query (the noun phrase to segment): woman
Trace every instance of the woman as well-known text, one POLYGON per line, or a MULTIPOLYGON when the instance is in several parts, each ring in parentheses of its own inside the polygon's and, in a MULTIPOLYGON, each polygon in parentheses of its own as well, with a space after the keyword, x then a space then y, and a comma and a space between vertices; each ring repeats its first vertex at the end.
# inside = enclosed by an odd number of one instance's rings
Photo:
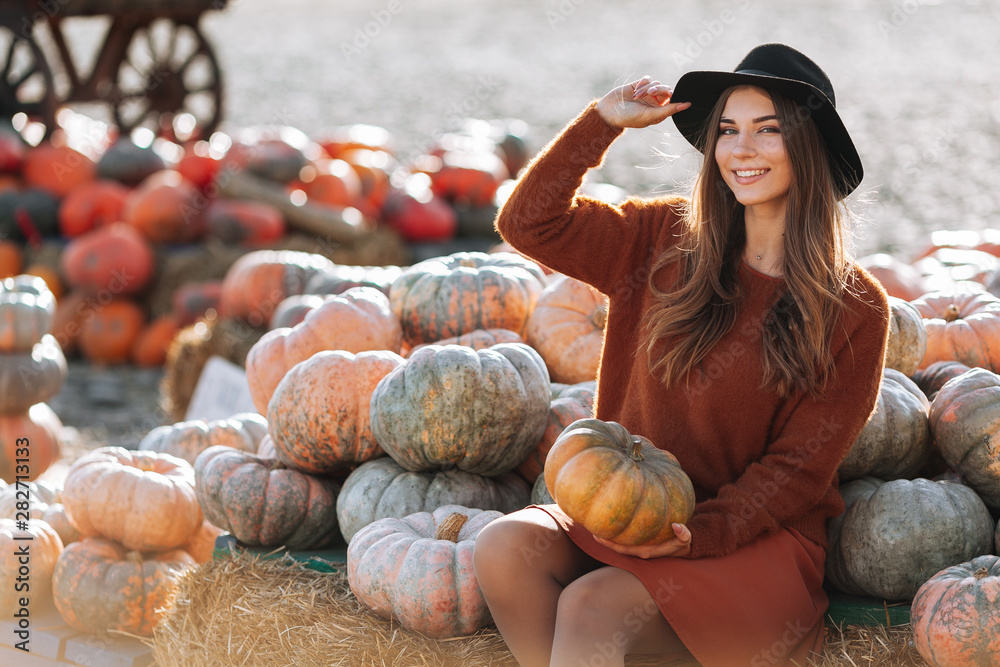
POLYGON ((625 547, 597 539, 552 505, 528 508, 491 523, 477 538, 475 571, 499 630, 521 665, 622 665, 626 653, 650 653, 715 665, 805 664, 810 651, 821 652, 827 599, 823 591, 827 520, 843 511, 835 472, 876 404, 888 327, 888 307, 883 289, 846 255, 843 200, 862 180, 861 161, 835 109, 833 89, 823 71, 801 53, 778 43, 754 48, 733 72, 691 72, 679 79, 675 91, 647 77, 612 90, 569 124, 534 160, 498 216, 497 229, 511 245, 549 267, 589 283, 609 297, 609 312, 595 404, 596 418, 615 421, 675 455, 695 486, 697 505, 687 525, 674 524, 675 538, 656 546, 625 547), (600 164, 609 145, 627 127, 646 127, 672 116, 681 133, 706 156, 691 197, 632 198, 615 207, 575 194, 587 170, 600 164))

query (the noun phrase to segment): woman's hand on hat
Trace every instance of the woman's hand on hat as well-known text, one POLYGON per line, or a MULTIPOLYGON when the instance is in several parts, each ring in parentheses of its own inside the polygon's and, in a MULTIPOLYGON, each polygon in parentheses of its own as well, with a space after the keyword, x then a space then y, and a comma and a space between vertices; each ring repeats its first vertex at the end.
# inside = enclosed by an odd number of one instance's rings
POLYGON ((684 524, 674 523, 673 528, 675 536, 665 542, 655 545, 626 546, 615 543, 611 541, 594 536, 594 540, 606 547, 620 554, 638 557, 644 559, 663 557, 685 557, 690 553, 692 536, 689 529, 684 524))
POLYGON ((670 103, 672 92, 671 88, 648 76, 644 76, 640 79, 612 89, 598 102, 597 109, 602 118, 611 125, 624 128, 642 128, 661 122, 676 112, 689 107, 690 103, 670 103))

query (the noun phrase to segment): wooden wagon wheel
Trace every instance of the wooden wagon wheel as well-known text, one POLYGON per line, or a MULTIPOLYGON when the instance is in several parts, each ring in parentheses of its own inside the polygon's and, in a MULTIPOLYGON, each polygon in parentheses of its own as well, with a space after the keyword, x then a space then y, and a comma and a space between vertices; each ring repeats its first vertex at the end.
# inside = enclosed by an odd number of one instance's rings
POLYGON ((43 53, 31 35, 27 35, 6 25, 0 25, 0 52, 5 59, 0 67, 0 112, 8 120, 21 111, 31 119, 42 122, 49 130, 55 127, 55 112, 58 105, 55 93, 52 73, 43 53))
POLYGON ((139 127, 146 127, 161 135, 179 140, 209 136, 216 128, 222 113, 222 90, 220 69, 211 47, 195 24, 162 18, 135 29, 119 65, 115 82, 116 92, 112 100, 115 120, 122 133, 128 133, 139 127))

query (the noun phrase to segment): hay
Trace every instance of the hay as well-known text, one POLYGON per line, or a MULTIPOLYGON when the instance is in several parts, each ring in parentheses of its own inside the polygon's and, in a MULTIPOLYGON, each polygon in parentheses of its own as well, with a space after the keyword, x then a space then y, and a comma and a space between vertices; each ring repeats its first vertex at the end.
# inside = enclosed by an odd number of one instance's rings
POLYGON ((243 367, 249 350, 265 332, 265 328, 256 328, 234 320, 216 318, 213 314, 181 330, 172 342, 167 354, 160 389, 161 407, 167 419, 174 423, 183 419, 203 367, 210 357, 219 356, 239 366, 243 367))
POLYGON ((291 250, 320 254, 337 264, 359 266, 401 266, 409 264, 411 260, 411 251, 399 235, 390 228, 379 226, 350 243, 336 243, 323 238, 301 233, 289 233, 275 245, 276 249, 291 250))
POLYGON ((235 261, 250 250, 239 246, 225 244, 220 241, 211 239, 200 243, 180 246, 172 246, 158 245, 156 249, 156 271, 145 299, 153 318, 173 312, 172 301, 174 292, 185 284, 221 280, 235 261))
MULTIPOLYGON (((313 571, 288 557, 268 559, 242 551, 230 558, 211 561, 181 576, 175 605, 165 613, 150 642, 158 667, 264 666, 330 667, 334 666, 513 667, 517 665, 494 626, 482 630, 470 637, 439 641, 405 630, 396 623, 371 614, 356 601, 346 581, 346 568, 332 575, 313 571)), ((849 626, 829 629, 824 657, 810 663, 810 667, 893 667, 925 664, 909 644, 909 626, 891 628, 849 626)), ((643 667, 664 664, 652 656, 630 656, 626 663, 631 667, 643 667)))

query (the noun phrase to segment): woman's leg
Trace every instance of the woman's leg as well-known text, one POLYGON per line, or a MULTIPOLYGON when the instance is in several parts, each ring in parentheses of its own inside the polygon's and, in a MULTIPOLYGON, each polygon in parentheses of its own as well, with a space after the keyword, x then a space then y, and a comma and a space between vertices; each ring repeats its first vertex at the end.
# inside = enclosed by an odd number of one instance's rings
POLYGON ((672 659, 686 658, 697 664, 657 608, 656 600, 665 601, 675 593, 679 583, 667 578, 652 593, 631 573, 615 567, 603 566, 576 579, 562 593, 559 600, 551 664, 563 667, 607 667, 624 664, 625 654, 669 654, 672 659))
POLYGON ((509 649, 523 667, 549 666, 557 613, 560 595, 568 584, 584 573, 601 566, 578 548, 547 513, 537 508, 528 508, 497 519, 487 525, 477 536, 474 555, 475 573, 494 620, 509 649))

